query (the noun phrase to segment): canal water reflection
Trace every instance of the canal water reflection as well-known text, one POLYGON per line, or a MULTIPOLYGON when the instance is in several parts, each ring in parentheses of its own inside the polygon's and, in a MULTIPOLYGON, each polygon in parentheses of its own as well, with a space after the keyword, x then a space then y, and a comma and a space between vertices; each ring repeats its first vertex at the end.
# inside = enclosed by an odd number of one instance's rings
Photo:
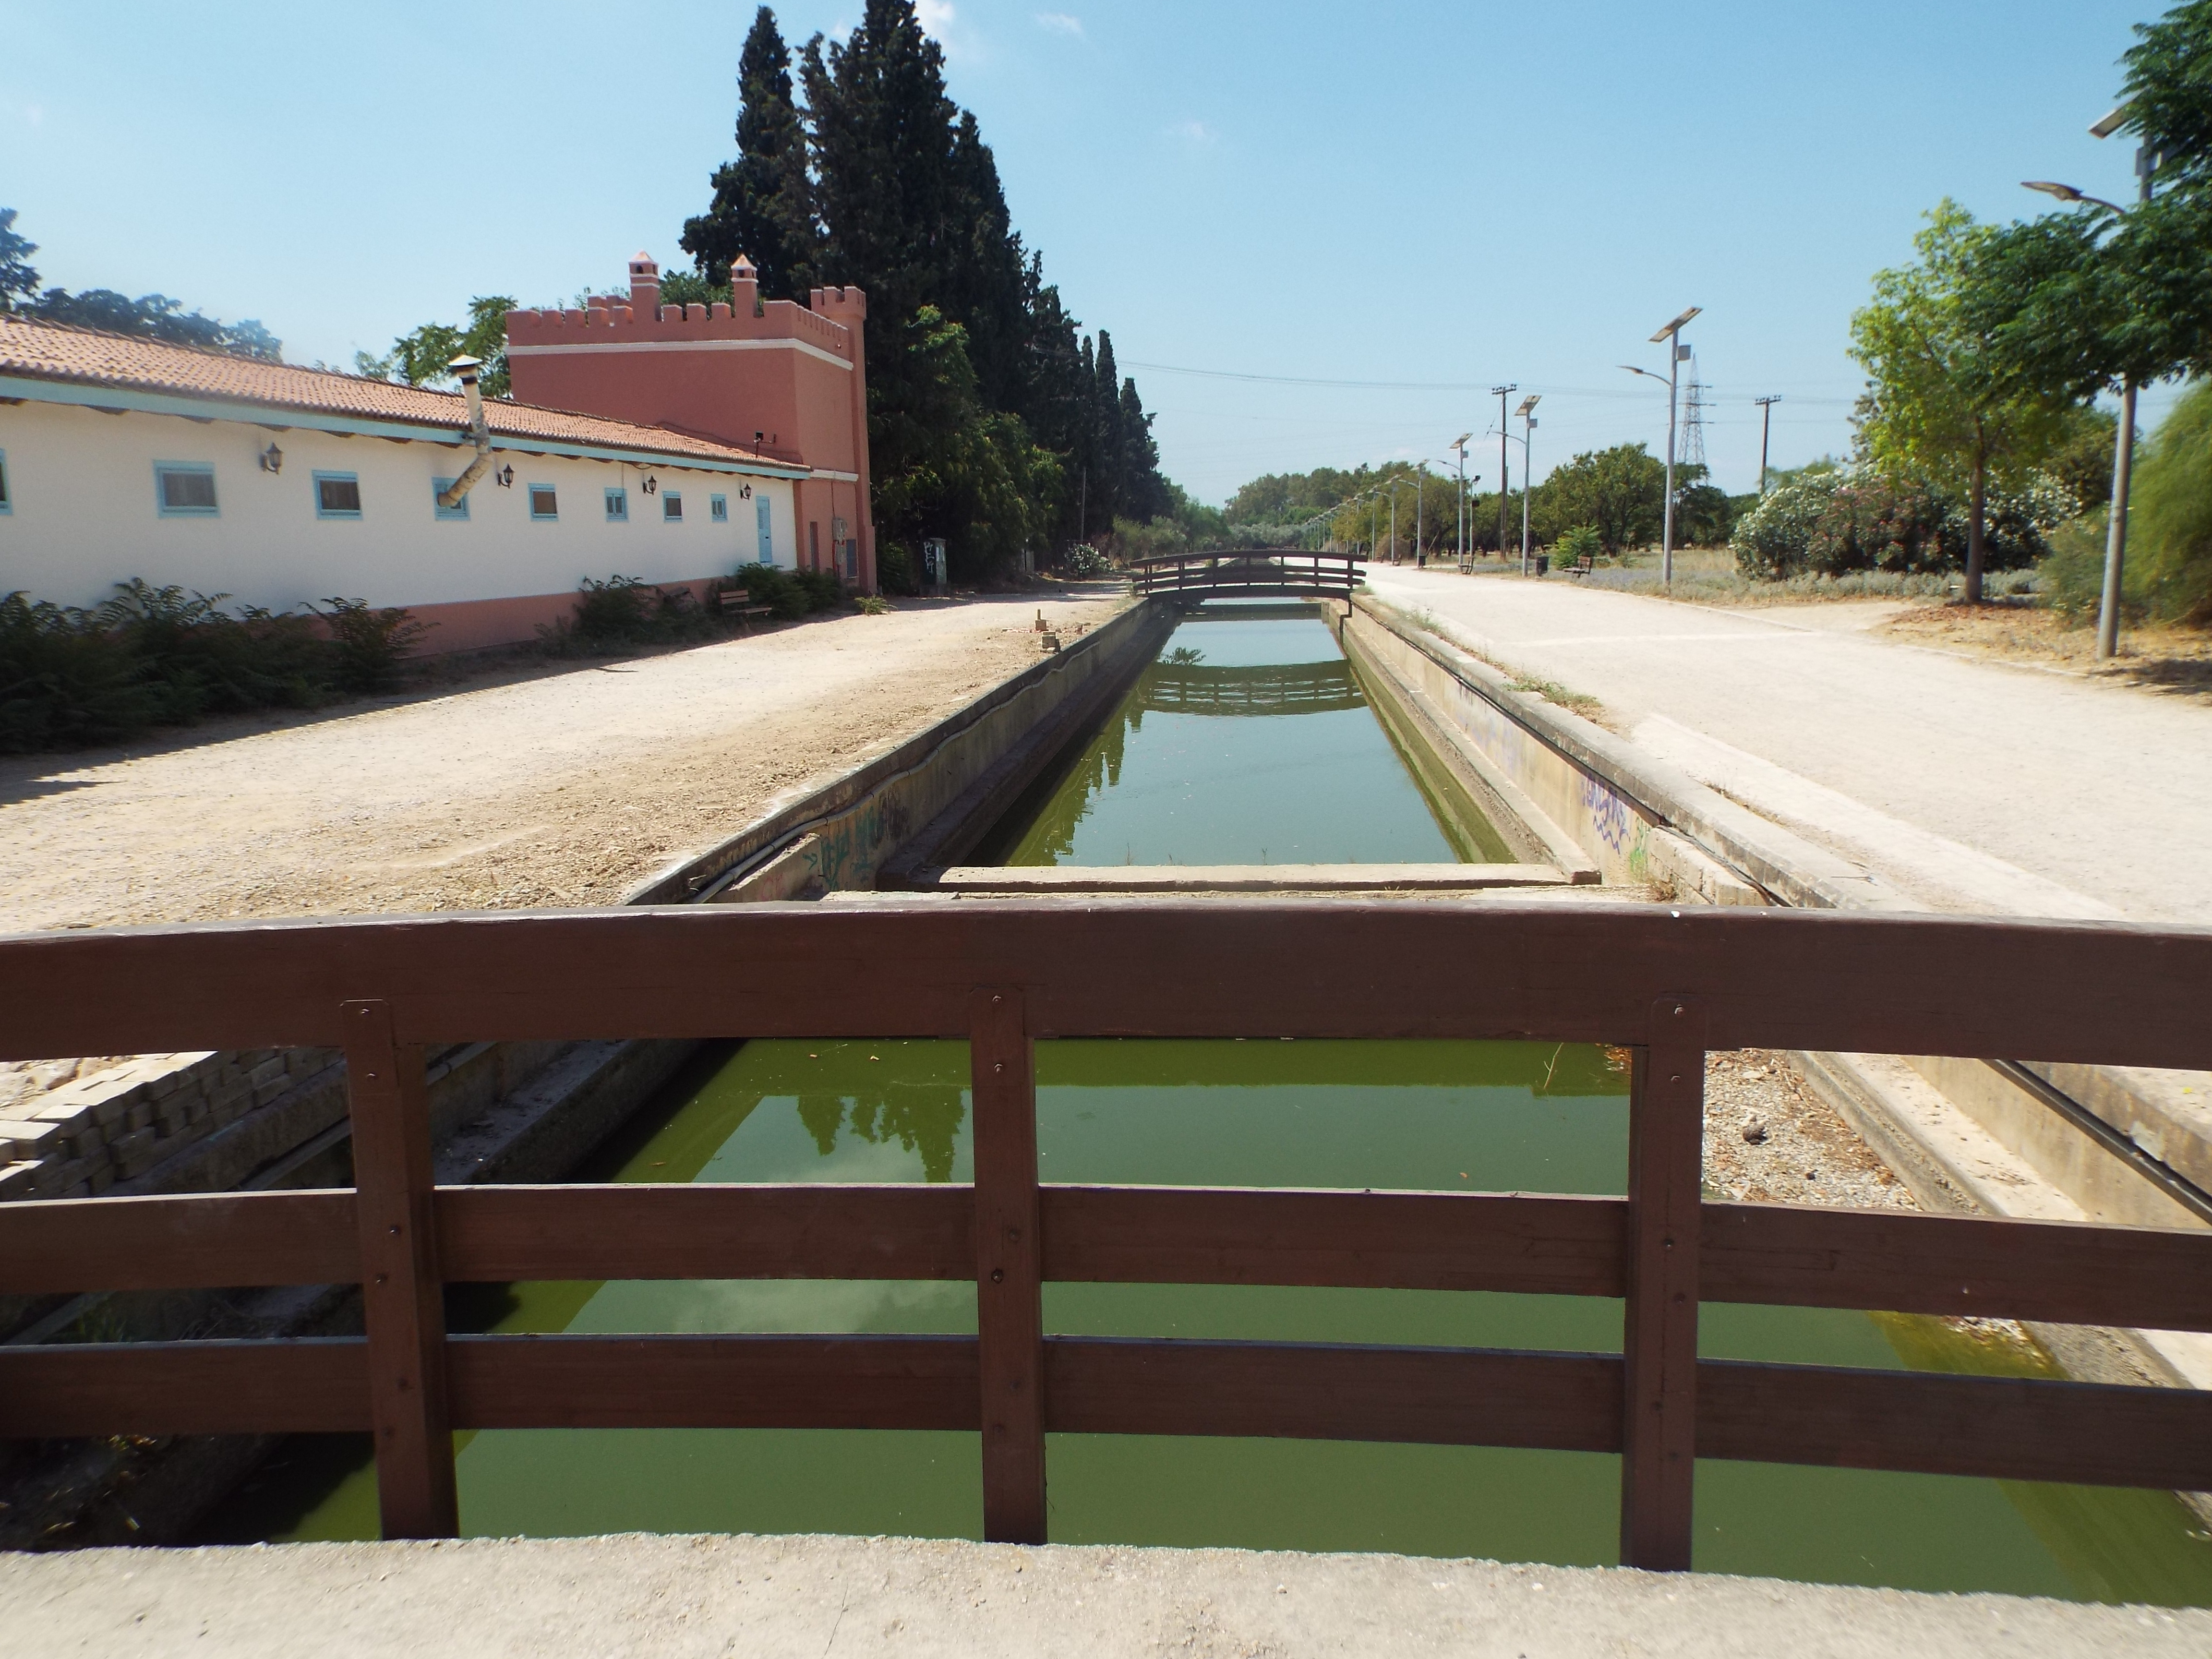
POLYGON ((1513 857, 1497 830, 1437 768, 1417 765, 1370 702, 1328 625, 1314 608, 1268 606, 1182 623, 1101 727, 1009 814, 1004 834, 986 842, 975 861, 1018 866, 1203 865, 1499 862, 1513 857))
MULTIPOLYGON (((1618 1193, 1626 1170, 1626 1075, 1605 1050, 1530 1043, 1048 1042, 1038 1047, 1040 1158, 1047 1181, 1618 1193)), ((1388 1551, 1584 1565, 1616 1560, 1618 1459, 1600 1455, 1270 1440, 1054 1436, 1048 1449, 1051 1534, 1054 1540, 1388 1551)), ((2181 1603, 2212 1603, 2212 1549, 2172 1495, 1710 1462, 1698 1470, 1698 1567, 1802 1579, 2181 1603)), ((978 1535, 981 1511, 974 1434, 782 1431, 489 1431, 465 1437, 458 1460, 464 1529, 475 1535, 585 1534, 628 1529, 978 1535)), ((586 1177, 629 1182, 964 1182, 970 1173, 964 1044, 757 1042, 705 1055, 636 1136, 586 1177)), ((1065 1333, 1618 1350, 1620 1305, 1589 1298, 1291 1288, 1054 1285, 1045 1292, 1048 1329, 1065 1333)), ((771 1282, 522 1284, 456 1308, 456 1327, 513 1331, 973 1332, 974 1294, 966 1284, 771 1282)), ((2016 1370, 2018 1352, 1935 1321, 1707 1304, 1700 1346, 1707 1355, 1893 1368, 2016 1370)), ((374 1474, 306 1455, 233 1505, 210 1537, 340 1538, 375 1534, 374 1474)))

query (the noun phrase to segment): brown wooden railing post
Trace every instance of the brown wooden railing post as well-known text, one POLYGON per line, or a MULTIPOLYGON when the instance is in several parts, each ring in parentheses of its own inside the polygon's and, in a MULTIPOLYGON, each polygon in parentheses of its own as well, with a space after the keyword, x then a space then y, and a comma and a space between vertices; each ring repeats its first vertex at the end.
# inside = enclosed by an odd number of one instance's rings
POLYGON ((1027 1032, 1024 995, 1016 987, 980 988, 974 995, 970 1025, 977 1301, 981 1376, 984 1534, 987 1541, 1041 1544, 1046 1541, 1046 1480, 1042 1392, 1042 1352, 1040 1229, 1033 1047, 1027 1032))
POLYGON ((397 1043, 391 1006, 379 1000, 343 1004, 372 1413, 382 1532, 386 1539, 450 1538, 458 1534, 458 1505, 447 1389, 443 1301, 433 1227, 434 1188, 423 1055, 420 1046, 397 1043))
POLYGON ((1705 1020, 1701 1008, 1688 997, 1668 997, 1653 1004, 1648 1045, 1637 1049, 1632 1076, 1628 1178, 1630 1215, 1624 1340, 1625 1386, 1620 1559, 1624 1565, 1657 1571, 1686 1571, 1692 1566, 1702 1150, 1705 1020))

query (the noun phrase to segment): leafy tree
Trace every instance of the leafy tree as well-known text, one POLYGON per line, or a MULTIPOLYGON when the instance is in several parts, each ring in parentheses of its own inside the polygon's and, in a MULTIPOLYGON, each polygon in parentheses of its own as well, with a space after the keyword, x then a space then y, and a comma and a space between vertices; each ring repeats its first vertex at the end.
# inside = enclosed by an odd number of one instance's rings
POLYGON ((770 7, 762 5, 746 37, 739 61, 740 108, 735 129, 738 155, 712 175, 714 196, 707 212, 687 221, 679 241, 710 284, 727 286, 732 262, 742 252, 757 266, 763 298, 805 301, 815 283, 823 237, 815 207, 805 130, 794 100, 791 56, 770 7))
POLYGON ((39 248, 14 229, 17 210, 0 207, 0 314, 27 309, 38 293, 40 273, 29 264, 29 258, 39 248))
POLYGON ((512 296, 495 295, 471 299, 466 326, 434 323, 426 324, 398 338, 389 351, 380 356, 363 352, 356 354, 356 372, 370 378, 443 388, 456 384, 448 365, 454 356, 465 353, 484 362, 479 383, 485 396, 501 399, 512 394, 507 354, 506 314, 516 306, 512 296))
MULTIPOLYGON (((1538 485, 1532 503, 1534 526, 1542 541, 1553 542, 1571 527, 1585 524, 1596 529, 1603 550, 1609 555, 1648 544, 1661 533, 1667 480, 1664 465, 1639 442, 1576 455, 1538 485)), ((1687 483, 1692 468, 1677 469, 1677 479, 1687 483)))
POLYGON ((2148 442, 2134 483, 2130 512, 2136 550, 2129 588, 2155 616, 2201 626, 2212 624, 2212 383, 2201 383, 2185 394, 2148 442))
POLYGON ((2017 484, 2064 434, 2065 395, 2022 368, 2016 356, 2000 346, 2000 311, 1992 302, 1985 257, 2001 237, 1947 198, 1929 214, 1927 226, 1914 238, 1918 264, 1876 274, 1875 299, 1852 319, 1850 351, 1870 377, 1857 414, 1860 441, 1871 461, 1893 477, 1919 475, 1967 495, 1970 503, 1965 585, 1970 604, 1982 599, 1988 499, 1992 482, 2017 484))

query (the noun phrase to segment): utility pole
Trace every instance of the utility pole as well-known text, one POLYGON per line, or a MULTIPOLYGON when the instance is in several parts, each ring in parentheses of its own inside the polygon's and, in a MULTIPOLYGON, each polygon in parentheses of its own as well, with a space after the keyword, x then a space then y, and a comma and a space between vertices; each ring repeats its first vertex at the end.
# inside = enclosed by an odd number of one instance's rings
POLYGON ((1510 468, 1508 464, 1506 397, 1518 387, 1516 383, 1492 387, 1492 393, 1500 398, 1499 433, 1500 438, 1499 509, 1498 550, 1503 562, 1508 524, 1507 496, 1510 486, 1510 468))
POLYGON ((1419 465, 1414 483, 1416 496, 1416 522, 1415 550, 1417 568, 1425 568, 1425 556, 1423 542, 1423 513, 1426 462, 1423 461, 1419 465))
POLYGON ((1765 492, 1768 472, 1769 436, 1771 405, 1780 400, 1780 394, 1758 397, 1753 401, 1762 410, 1761 456, 1757 494, 1763 498, 1765 492))
POLYGON ((1390 498, 1389 538, 1390 562, 1395 565, 1397 562, 1396 537, 1397 482, 1394 477, 1391 487, 1390 498))
POLYGON ((1522 401, 1516 411, 1524 420, 1524 475, 1522 524, 1522 573, 1525 577, 1528 573, 1531 553, 1530 542, 1529 507, 1533 487, 1533 430, 1537 422, 1533 411, 1541 395, 1532 393, 1522 401))

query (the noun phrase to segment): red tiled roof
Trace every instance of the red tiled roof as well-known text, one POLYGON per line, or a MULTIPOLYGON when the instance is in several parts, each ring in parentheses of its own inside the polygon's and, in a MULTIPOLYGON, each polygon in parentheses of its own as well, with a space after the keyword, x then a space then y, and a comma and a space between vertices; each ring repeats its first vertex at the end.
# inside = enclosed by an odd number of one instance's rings
MULTIPOLYGON (((0 314, 0 374, 81 386, 100 386, 438 428, 458 434, 466 432, 465 396, 329 371, 276 363, 139 337, 0 314)), ((787 460, 667 428, 529 404, 485 399, 486 421, 492 435, 526 445, 531 440, 642 451, 676 457, 791 465, 787 460)))

